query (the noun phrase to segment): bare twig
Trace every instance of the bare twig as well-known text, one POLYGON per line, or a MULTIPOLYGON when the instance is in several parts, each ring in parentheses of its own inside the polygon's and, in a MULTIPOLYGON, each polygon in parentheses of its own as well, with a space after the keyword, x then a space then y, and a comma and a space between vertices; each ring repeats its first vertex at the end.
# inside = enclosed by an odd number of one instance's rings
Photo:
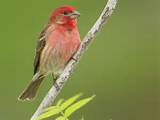
POLYGON ((32 117, 31 120, 35 120, 43 111, 46 108, 52 105, 52 104, 57 96, 60 92, 62 88, 67 81, 68 79, 71 75, 74 69, 78 63, 81 57, 84 53, 88 47, 93 41, 95 37, 97 32, 99 32, 106 22, 111 15, 117 3, 117 0, 108 0, 108 1, 105 7, 100 16, 94 25, 87 34, 84 38, 81 44, 79 49, 75 55, 74 54, 74 59, 69 62, 65 68, 63 72, 56 81, 56 84, 52 86, 52 87, 44 98, 37 110, 32 117))

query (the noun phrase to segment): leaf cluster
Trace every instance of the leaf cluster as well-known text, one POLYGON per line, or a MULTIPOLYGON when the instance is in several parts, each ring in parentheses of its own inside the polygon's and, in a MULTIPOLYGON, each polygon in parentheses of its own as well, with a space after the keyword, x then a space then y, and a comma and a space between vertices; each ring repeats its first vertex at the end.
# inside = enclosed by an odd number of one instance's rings
POLYGON ((80 93, 72 97, 65 101, 63 100, 65 99, 60 99, 56 104, 55 106, 48 107, 48 108, 44 110, 44 112, 35 120, 41 120, 52 116, 59 115, 55 120, 69 120, 69 117, 76 111, 85 105, 92 100, 95 96, 94 94, 93 96, 86 98, 82 99, 78 101, 77 102, 78 98, 80 98, 82 95, 82 93, 80 93))

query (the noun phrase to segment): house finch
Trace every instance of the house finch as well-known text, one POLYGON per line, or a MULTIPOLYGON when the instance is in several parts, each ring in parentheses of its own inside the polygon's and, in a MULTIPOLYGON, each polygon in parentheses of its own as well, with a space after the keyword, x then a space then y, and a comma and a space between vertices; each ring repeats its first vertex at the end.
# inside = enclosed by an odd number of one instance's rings
POLYGON ((39 87, 44 77, 50 74, 53 74, 54 78, 60 75, 62 72, 67 63, 72 57, 77 50, 80 44, 80 38, 79 33, 77 27, 77 19, 80 15, 73 7, 69 6, 64 6, 56 9, 51 15, 48 23, 44 30, 42 31, 38 40, 37 48, 36 49, 36 53, 34 61, 34 75, 31 81, 27 87, 22 93, 19 98, 19 100, 30 100, 34 98, 39 87))

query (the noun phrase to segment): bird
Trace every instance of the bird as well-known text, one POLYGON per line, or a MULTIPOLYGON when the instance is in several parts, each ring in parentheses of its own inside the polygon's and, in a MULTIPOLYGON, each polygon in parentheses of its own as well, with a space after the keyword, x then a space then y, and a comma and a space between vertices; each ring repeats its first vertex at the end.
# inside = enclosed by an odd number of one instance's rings
POLYGON ((34 67, 34 74, 32 78, 32 79, 24 90, 17 99, 23 101, 27 100, 29 101, 34 99, 35 98, 37 91, 45 77, 49 75, 53 75, 53 78, 55 82, 56 80, 63 71, 68 62, 72 59, 73 59, 73 55, 75 54, 79 47, 81 43, 80 36, 77 25, 77 20, 80 16, 80 14, 74 7, 66 5, 67 6, 62 6, 57 8, 52 12, 50 16, 47 24, 40 34, 38 40, 35 55, 33 67, 34 67))

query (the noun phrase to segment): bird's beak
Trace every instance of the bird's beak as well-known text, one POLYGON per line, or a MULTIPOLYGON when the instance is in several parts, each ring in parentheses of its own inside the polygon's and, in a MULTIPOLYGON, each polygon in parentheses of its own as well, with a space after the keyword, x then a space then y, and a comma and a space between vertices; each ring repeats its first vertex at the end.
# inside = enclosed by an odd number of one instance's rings
POLYGON ((69 15, 71 19, 75 19, 79 17, 80 17, 80 13, 77 11, 72 12, 74 13, 70 13, 70 15, 69 15))

